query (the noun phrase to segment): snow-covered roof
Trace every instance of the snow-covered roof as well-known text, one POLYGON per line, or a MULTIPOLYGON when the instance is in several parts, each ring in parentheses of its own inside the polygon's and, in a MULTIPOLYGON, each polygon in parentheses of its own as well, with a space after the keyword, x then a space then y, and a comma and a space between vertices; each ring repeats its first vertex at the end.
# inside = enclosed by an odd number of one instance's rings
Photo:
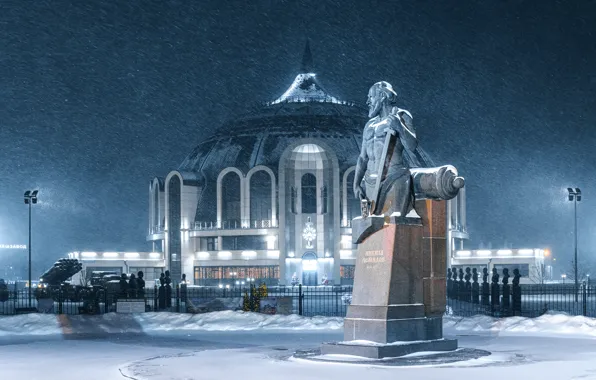
POLYGON ((286 102, 302 103, 311 102, 316 102, 340 104, 348 104, 348 102, 342 101, 327 93, 318 82, 314 73, 303 73, 297 75, 294 81, 288 89, 277 99, 269 103, 271 105, 286 102))

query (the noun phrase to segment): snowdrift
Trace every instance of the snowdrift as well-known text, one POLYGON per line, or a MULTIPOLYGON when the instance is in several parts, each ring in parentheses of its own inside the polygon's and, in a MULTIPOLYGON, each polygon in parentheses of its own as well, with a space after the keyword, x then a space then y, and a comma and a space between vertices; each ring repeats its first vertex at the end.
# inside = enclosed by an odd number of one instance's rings
POLYGON ((513 317, 498 319, 486 316, 477 316, 465 318, 461 317, 448 316, 444 317, 444 327, 447 333, 477 332, 510 333, 517 335, 525 334, 553 336, 551 335, 558 335, 592 336, 596 337, 596 318, 592 318, 581 316, 573 316, 563 313, 551 312, 536 318, 517 317, 513 317))
POLYGON ((184 314, 165 312, 153 312, 138 314, 120 314, 112 313, 96 316, 85 316, 77 315, 59 316, 48 314, 29 314, 13 316, 0 316, 0 336, 21 335, 83 334, 138 333, 160 332, 177 330, 198 331, 231 331, 268 329, 309 331, 314 330, 337 330, 343 328, 343 318, 335 317, 303 317, 296 315, 270 315, 237 311, 222 311, 202 314, 184 314))
POLYGON ((46 335, 61 334, 62 331, 58 323, 56 315, 44 314, 25 314, 27 315, 7 316, 0 316, 0 336, 13 335, 46 335))
POLYGON ((202 314, 153 313, 147 313, 135 315, 135 319, 143 326, 144 331, 196 330, 211 331, 228 331, 270 329, 299 330, 335 330, 343 328, 343 318, 335 317, 303 317, 296 315, 272 315, 234 311, 222 311, 202 314))
MULTIPOLYGON (((343 318, 333 317, 303 317, 295 315, 271 315, 233 311, 223 311, 201 314, 182 314, 165 312, 136 314, 119 314, 111 313, 98 316, 59 316, 48 314, 32 314, 0 317, 0 337, 4 336, 27 335, 31 336, 65 334, 102 334, 163 332, 176 330, 197 331, 297 330, 299 331, 338 330, 343 327, 343 318)), ((499 319, 483 316, 465 318, 450 316, 444 317, 444 326, 446 334, 479 333, 510 333, 514 335, 526 334, 556 336, 568 335, 581 336, 596 336, 596 319, 579 316, 571 316, 560 313, 550 313, 534 319, 519 317, 499 319)))

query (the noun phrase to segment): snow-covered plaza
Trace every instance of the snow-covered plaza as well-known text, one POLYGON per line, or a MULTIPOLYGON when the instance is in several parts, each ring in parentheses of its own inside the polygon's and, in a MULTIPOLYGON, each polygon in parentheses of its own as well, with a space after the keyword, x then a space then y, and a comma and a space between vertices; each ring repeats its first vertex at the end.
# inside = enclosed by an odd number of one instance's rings
MULTIPOLYGON (((2 379, 85 380, 104 379, 244 379, 360 379, 372 376, 378 379, 413 378, 426 379, 465 378, 502 379, 530 377, 544 379, 596 379, 596 319, 550 314, 534 319, 517 317, 497 320, 487 317, 458 318, 445 317, 445 336, 458 338, 461 349, 471 348, 489 351, 490 355, 478 359, 438 365, 425 365, 422 359, 414 366, 389 366, 371 360, 370 364, 328 363, 314 362, 292 357, 295 351, 317 349, 321 343, 343 340, 342 318, 307 318, 296 316, 270 316, 230 311, 195 315, 185 315, 169 313, 149 313, 132 316, 111 314, 95 317, 41 315, 35 314, 0 318, 0 371, 2 379)), ((431 357, 432 353, 416 354, 431 357)))

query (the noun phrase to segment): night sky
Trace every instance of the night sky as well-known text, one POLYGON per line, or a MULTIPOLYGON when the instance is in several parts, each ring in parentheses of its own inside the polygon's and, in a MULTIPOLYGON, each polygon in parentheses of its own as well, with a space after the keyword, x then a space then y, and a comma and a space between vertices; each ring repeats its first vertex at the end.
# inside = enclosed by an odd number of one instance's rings
MULTIPOLYGON (((402 106, 413 113, 421 145, 440 164, 453 163, 467 180, 470 249, 480 245, 551 248, 560 262, 568 263, 573 251, 573 205, 566 200, 566 186, 580 187, 586 196, 579 206, 580 256, 596 258, 596 170, 596 1, 359 1, 226 1, 118 0, 52 1, 25 0, 1 2, 0 11, 0 244, 27 244, 27 210, 22 198, 25 189, 40 188, 40 203, 33 211, 34 276, 71 250, 147 250, 148 182, 155 175, 163 176, 176 167, 202 138, 258 101, 274 100, 290 85, 299 68, 303 45, 309 37, 318 79, 334 96, 364 104, 369 86, 380 79, 390 81, 398 93, 402 106)), ((6 264, 26 269, 26 251, 0 251, 0 278, 6 264)))

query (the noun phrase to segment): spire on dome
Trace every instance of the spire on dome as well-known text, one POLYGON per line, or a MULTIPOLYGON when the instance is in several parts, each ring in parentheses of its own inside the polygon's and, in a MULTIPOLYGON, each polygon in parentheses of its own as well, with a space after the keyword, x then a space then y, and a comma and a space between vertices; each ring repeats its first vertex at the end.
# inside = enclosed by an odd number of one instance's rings
POLYGON ((316 79, 316 75, 313 71, 313 63, 309 40, 307 39, 303 55, 301 66, 301 72, 296 77, 290 87, 280 97, 273 101, 268 103, 269 105, 283 103, 329 103, 353 105, 351 103, 340 100, 332 96, 326 92, 316 79))
POLYGON ((307 39, 303 54, 301 66, 301 73, 311 73, 313 69, 313 63, 312 54, 310 48, 309 40, 307 39))

